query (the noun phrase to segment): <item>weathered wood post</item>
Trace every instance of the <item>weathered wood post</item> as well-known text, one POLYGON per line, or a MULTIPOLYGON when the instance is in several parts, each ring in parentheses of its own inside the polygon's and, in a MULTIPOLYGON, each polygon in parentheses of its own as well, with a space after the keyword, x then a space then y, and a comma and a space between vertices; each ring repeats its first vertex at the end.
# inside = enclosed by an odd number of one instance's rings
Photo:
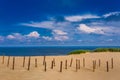
POLYGON ((43 65, 45 65, 46 56, 44 56, 43 59, 43 65))
POLYGON ((28 64, 28 70, 27 68, 28 72, 30 69, 31 57, 29 55, 28 64))
POLYGON ((78 69, 78 60, 76 58, 76 73, 78 69))
POLYGON ((53 66, 55 66, 55 58, 53 58, 53 66))
POLYGON ((72 66, 73 58, 71 58, 70 65, 71 68, 72 66))
POLYGON ((23 67, 25 67, 25 55, 23 58, 23 67))
POLYGON ((12 70, 14 70, 15 64, 15 57, 13 57, 13 61, 12 70))
POLYGON ((9 66, 10 56, 8 56, 7 64, 7 68, 9 66))
POLYGON ((109 65, 107 60, 106 63, 107 72, 109 72, 109 65))
POLYGON ((78 69, 80 69, 80 60, 78 60, 78 69))
POLYGON ((62 72, 62 66, 63 62, 61 60, 60 65, 60 72, 62 72))
POLYGON ((95 61, 93 59, 93 72, 95 72, 95 61))
POLYGON ((114 65, 113 62, 113 58, 111 58, 111 68, 112 70, 114 65))
POLYGON ((85 58, 83 58, 83 67, 85 67, 85 58))
POLYGON ((51 69, 53 69, 54 63, 53 59, 51 62, 51 69))
POLYGON ((96 70, 96 60, 94 60, 94 67, 96 70))
POLYGON ((37 67, 37 58, 35 58, 35 67, 37 67))
POLYGON ((47 64, 45 60, 44 65, 44 70, 46 73, 47 69, 47 64))
POLYGON ((101 60, 99 58, 99 68, 101 65, 101 60))
POLYGON ((67 69, 67 59, 65 62, 65 69, 67 69))

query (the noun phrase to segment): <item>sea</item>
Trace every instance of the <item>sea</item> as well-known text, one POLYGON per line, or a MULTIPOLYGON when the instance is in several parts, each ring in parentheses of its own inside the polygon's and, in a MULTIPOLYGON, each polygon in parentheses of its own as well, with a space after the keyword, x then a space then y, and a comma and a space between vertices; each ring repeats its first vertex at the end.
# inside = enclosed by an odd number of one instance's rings
POLYGON ((62 55, 66 55, 70 52, 76 50, 93 50, 97 48, 120 48, 120 46, 44 46, 30 47, 31 46, 27 47, 23 46, 25 47, 0 47, 0 55, 3 56, 1 55, 10 56, 50 56, 55 55, 53 56, 62 55))

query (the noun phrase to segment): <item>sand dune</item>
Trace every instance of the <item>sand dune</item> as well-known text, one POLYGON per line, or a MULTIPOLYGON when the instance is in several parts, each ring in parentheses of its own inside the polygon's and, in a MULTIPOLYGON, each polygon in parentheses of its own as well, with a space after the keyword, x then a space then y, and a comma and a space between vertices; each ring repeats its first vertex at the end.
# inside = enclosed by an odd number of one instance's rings
MULTIPOLYGON (((15 61, 14 70, 13 69, 13 56, 10 57, 10 61, 8 66, 8 56, 5 56, 3 62, 3 56, 0 57, 0 80, 120 80, 120 75, 119 77, 120 71, 120 53, 118 52, 114 53, 116 52, 110 53, 112 52, 107 52, 103 53, 103 52, 101 53, 88 53, 79 55, 75 55, 59 56, 46 56, 46 60, 45 58, 46 64, 46 71, 44 71, 45 69, 45 65, 43 65, 43 61, 44 57, 42 56, 33 56, 31 57, 30 66, 30 70, 28 70, 28 63, 29 57, 26 57, 25 61, 25 65, 23 68, 23 61, 24 57, 15 57, 15 61), (79 61, 80 59, 80 69, 79 70, 78 68, 76 72, 76 59, 79 61), (93 60, 96 60, 96 68, 94 72, 93 71, 93 60), (53 59, 55 59, 55 65, 52 70, 51 68, 51 64, 53 59), (60 72, 60 66, 61 60, 63 63, 62 68, 62 72, 60 72), (106 61, 108 61, 109 72, 107 72, 107 68, 106 61), (72 58, 73 60, 72 65, 70 68, 70 64, 72 58), (111 60, 113 57, 113 70, 112 68, 112 64, 111 60), (67 59, 67 69, 65 69, 65 65, 67 59), (85 59, 85 63, 83 66, 83 57, 85 59), (35 65, 35 59, 37 59, 37 65, 35 65), (100 59, 100 63, 99 61, 100 59), (38 67, 35 67, 36 66, 38 67)), ((79 65, 79 64, 77 64, 78 67, 79 65)))

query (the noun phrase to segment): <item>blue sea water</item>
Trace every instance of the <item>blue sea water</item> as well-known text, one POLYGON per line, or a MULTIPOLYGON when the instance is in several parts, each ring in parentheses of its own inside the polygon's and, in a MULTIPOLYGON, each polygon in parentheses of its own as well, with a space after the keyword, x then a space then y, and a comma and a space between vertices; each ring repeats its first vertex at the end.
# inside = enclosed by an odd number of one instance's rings
POLYGON ((42 46, 38 47, 0 47, 0 55, 13 56, 37 56, 52 55, 66 55, 70 52, 74 50, 78 50, 82 49, 87 50, 93 50, 97 48, 120 48, 120 46, 42 46))

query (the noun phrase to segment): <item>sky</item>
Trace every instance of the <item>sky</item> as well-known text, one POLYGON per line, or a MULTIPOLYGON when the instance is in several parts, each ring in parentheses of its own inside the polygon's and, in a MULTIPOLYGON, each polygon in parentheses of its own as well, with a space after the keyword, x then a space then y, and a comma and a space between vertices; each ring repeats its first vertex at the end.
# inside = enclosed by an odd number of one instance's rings
POLYGON ((56 46, 60 45, 64 46, 65 45, 86 46, 120 46, 120 4, 119 6, 120 0, 0 0, 0 46, 49 46, 56 45, 56 46))

